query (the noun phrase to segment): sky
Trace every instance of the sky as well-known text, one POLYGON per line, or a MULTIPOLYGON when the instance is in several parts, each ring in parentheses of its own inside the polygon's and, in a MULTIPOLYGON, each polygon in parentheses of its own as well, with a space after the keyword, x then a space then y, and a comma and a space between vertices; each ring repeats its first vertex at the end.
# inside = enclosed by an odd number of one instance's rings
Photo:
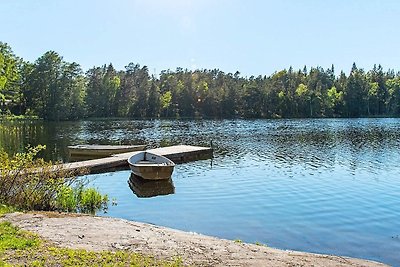
POLYGON ((400 70, 400 1, 395 0, 221 0, 5 0, 0 0, 0 41, 8 43, 16 55, 33 62, 47 51, 52 50, 58 52, 67 62, 78 62, 85 71, 92 67, 112 63, 116 69, 122 69, 131 62, 148 66, 150 74, 156 74, 163 70, 169 69, 174 70, 178 67, 193 69, 219 69, 227 73, 239 71, 242 76, 268 75, 291 66, 295 69, 320 66, 325 69, 334 65, 337 75, 341 69, 348 74, 354 61, 360 67, 369 70, 376 64, 381 64, 385 70, 390 69, 400 70))

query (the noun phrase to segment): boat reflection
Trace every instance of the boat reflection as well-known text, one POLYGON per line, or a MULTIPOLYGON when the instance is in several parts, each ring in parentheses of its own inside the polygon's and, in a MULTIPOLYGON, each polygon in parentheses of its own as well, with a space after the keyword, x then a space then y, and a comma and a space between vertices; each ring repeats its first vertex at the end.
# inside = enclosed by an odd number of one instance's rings
POLYGON ((129 186, 135 195, 140 198, 145 198, 164 195, 174 194, 175 190, 173 183, 171 178, 163 180, 146 180, 142 178, 131 173, 131 175, 128 181, 129 186))

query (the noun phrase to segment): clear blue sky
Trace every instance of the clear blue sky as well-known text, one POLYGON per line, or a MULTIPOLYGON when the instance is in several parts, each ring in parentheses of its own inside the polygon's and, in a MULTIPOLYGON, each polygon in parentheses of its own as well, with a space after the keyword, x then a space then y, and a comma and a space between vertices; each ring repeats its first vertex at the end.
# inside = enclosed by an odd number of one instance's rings
POLYGON ((240 0, 33 0, 0 0, 0 40, 9 44, 17 55, 33 62, 46 51, 53 50, 63 56, 66 61, 80 63, 84 70, 96 66, 112 62, 117 69, 122 69, 130 62, 148 66, 151 73, 178 67, 189 68, 218 68, 226 72, 234 72, 238 70, 245 76, 264 74, 269 75, 275 71, 292 66, 296 69, 306 66, 319 66, 326 68, 334 64, 337 72, 342 69, 348 74, 353 62, 364 69, 371 69, 374 63, 382 64, 385 70, 389 68, 400 70, 400 1, 393 0, 240 0))

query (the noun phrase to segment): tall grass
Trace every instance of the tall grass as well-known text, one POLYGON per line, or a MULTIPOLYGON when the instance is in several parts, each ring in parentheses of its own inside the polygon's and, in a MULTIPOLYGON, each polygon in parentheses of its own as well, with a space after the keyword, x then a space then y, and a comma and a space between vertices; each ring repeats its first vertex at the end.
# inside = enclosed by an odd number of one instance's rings
POLYGON ((108 197, 107 195, 101 195, 96 189, 92 188, 85 188, 83 184, 79 184, 79 185, 75 187, 69 186, 63 186, 58 190, 57 195, 55 201, 57 206, 59 210, 65 211, 69 211, 89 213, 93 213, 97 210, 102 209, 107 209, 108 197))
POLYGON ((37 153, 46 147, 40 145, 36 147, 28 147, 26 152, 17 154, 10 156, 4 151, 0 150, 0 203, 20 209, 25 210, 53 210, 83 212, 93 212, 101 208, 106 208, 108 200, 107 195, 103 196, 93 188, 85 188, 85 181, 76 176, 85 173, 85 170, 73 171, 64 169, 61 165, 55 165, 42 159, 36 157, 37 153))

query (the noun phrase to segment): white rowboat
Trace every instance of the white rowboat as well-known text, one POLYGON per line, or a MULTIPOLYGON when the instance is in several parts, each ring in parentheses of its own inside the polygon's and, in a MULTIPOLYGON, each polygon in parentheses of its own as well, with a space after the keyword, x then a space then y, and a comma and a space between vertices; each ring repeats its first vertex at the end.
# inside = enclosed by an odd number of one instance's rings
POLYGON ((175 164, 174 162, 163 156, 158 155, 148 152, 144 151, 135 154, 128 158, 128 162, 132 171, 132 173, 144 179, 153 180, 169 179, 172 175, 175 164))

